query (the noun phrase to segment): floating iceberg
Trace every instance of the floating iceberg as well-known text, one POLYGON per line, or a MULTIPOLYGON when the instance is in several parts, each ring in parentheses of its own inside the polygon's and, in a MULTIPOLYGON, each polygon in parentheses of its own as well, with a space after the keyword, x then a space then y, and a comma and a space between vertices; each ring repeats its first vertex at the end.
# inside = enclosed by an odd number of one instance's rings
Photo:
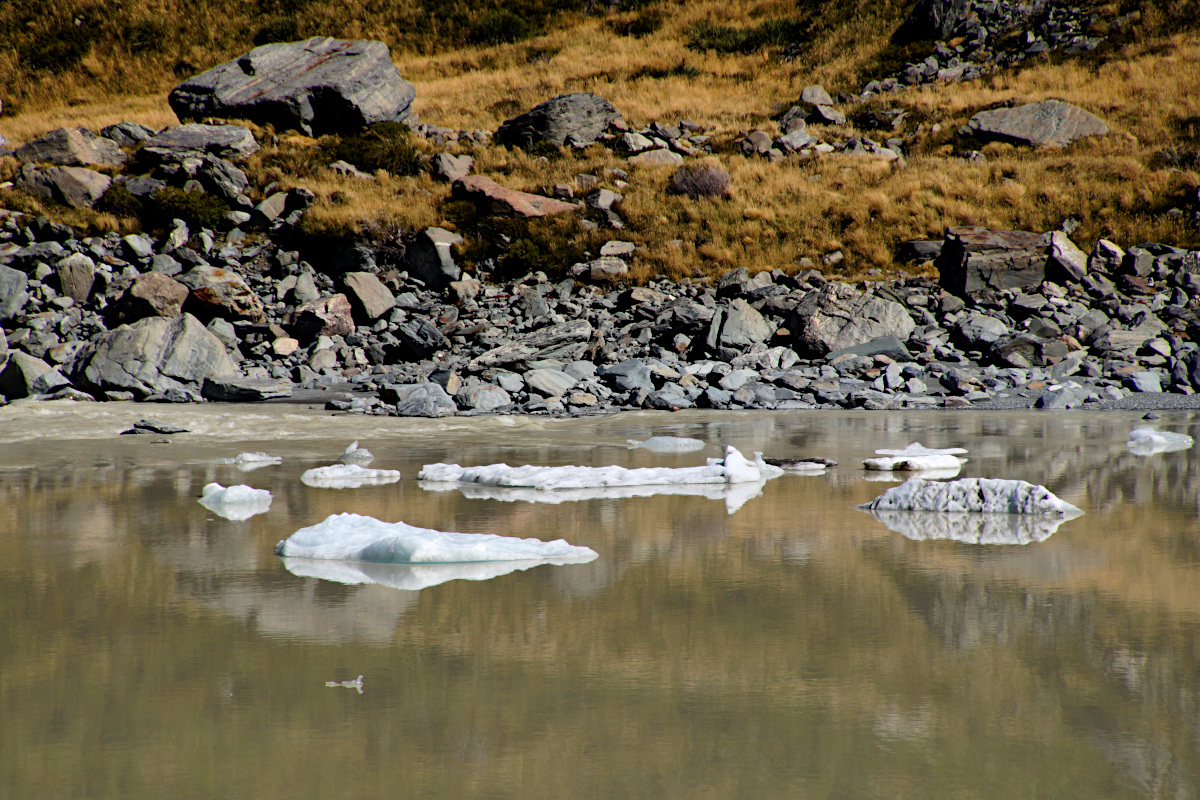
POLYGON ((1081 515, 1081 510, 1058 498, 1044 487, 1017 480, 967 478, 946 482, 930 481, 914 478, 899 486, 891 488, 870 502, 858 507, 865 510, 959 513, 1023 514, 1061 517, 1066 520, 1081 515))
POLYGON ((466 498, 492 500, 504 502, 524 502, 556 505, 561 503, 604 499, 615 500, 666 495, 694 496, 725 502, 727 514, 733 514, 747 502, 761 495, 765 480, 755 482, 745 482, 733 484, 668 484, 602 487, 548 491, 542 489, 523 487, 503 487, 475 484, 461 484, 433 481, 420 481, 419 485, 427 491, 460 491, 466 498))
POLYGON ((504 561, 446 564, 386 564, 287 557, 282 558, 283 565, 291 573, 300 577, 312 577, 348 585, 376 584, 404 591, 417 591, 454 580, 483 581, 517 571, 524 571, 538 566, 588 563, 597 556, 593 551, 592 556, 567 559, 551 558, 536 560, 504 561))
POLYGON ((817 457, 811 458, 784 459, 774 458, 763 458, 764 462, 770 465, 778 467, 786 471, 804 474, 817 475, 823 474, 826 468, 838 466, 838 462, 832 459, 817 457))
POLYGON ((301 481, 306 485, 317 488, 356 488, 364 486, 390 484, 399 481, 401 475, 400 471, 363 468, 355 464, 335 465, 310 469, 301 474, 301 481))
POLYGON ((269 510, 272 500, 272 494, 267 490, 262 490, 243 485, 224 487, 215 482, 207 484, 203 489, 200 503, 217 515, 232 521, 242 521, 258 514, 264 513, 269 510))
POLYGON ((551 491, 641 486, 754 483, 783 475, 783 469, 766 464, 757 452, 754 461, 747 460, 732 446, 726 448, 725 459, 708 459, 706 466, 678 468, 646 468, 562 466, 530 466, 512 467, 503 463, 484 466, 470 467, 441 463, 426 465, 418 474, 418 480, 463 483, 502 487, 518 487, 551 491))
POLYGON ((439 531, 411 526, 403 522, 387 523, 370 517, 347 513, 330 516, 322 522, 299 530, 277 545, 276 552, 282 556, 309 559, 367 562, 386 564, 459 564, 477 562, 558 560, 564 562, 587 562, 598 555, 589 548, 572 546, 562 539, 546 542, 532 538, 522 539, 489 534, 474 534, 439 531))
POLYGON ((1194 439, 1189 435, 1163 431, 1159 431, 1151 427, 1144 427, 1132 430, 1127 445, 1131 453, 1140 456, 1148 456, 1160 453, 1179 451, 1189 449, 1194 445, 1194 439))
POLYGON ((336 681, 328 681, 324 684, 328 687, 355 688, 358 694, 363 694, 363 675, 359 675, 356 680, 336 681))
POLYGON ((374 460, 373 454, 368 450, 364 448, 359 448, 357 439, 345 449, 340 459, 342 463, 347 464, 355 463, 364 465, 369 463, 374 460))
POLYGON ((219 463, 234 465, 241 471, 248 472, 268 466, 277 465, 282 462, 282 458, 268 455, 262 452, 245 452, 232 459, 224 459, 219 463))
POLYGON ((704 441, 692 438, 665 436, 655 436, 643 441, 631 439, 627 441, 632 448, 640 448, 662 453, 678 453, 691 452, 702 449, 707 446, 704 441))
POLYGON ((956 457, 968 451, 962 448, 930 449, 916 442, 902 449, 881 449, 874 451, 881 457, 864 459, 865 469, 884 471, 898 471, 953 470, 949 477, 955 476, 965 460, 956 457))
POLYGON ((872 510, 871 514, 889 529, 915 541, 936 540, 951 540, 969 544, 996 545, 1021 545, 1040 542, 1050 537, 1066 519, 1034 515, 919 512, 872 510))

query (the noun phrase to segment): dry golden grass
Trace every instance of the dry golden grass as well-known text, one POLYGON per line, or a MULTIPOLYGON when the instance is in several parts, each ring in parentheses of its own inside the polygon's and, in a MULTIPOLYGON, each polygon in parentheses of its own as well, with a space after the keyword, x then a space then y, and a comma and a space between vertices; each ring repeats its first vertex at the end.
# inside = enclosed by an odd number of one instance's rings
MULTIPOLYGON (((701 2, 665 2, 663 27, 644 37, 621 36, 610 23, 633 15, 603 18, 567 15, 548 34, 512 44, 423 52, 421 48, 394 49, 393 56, 402 73, 418 87, 414 107, 424 121, 453 128, 494 130, 503 120, 559 93, 590 90, 610 100, 632 125, 688 119, 704 125, 731 180, 731 198, 717 201, 665 196, 670 168, 630 168, 624 160, 599 147, 547 160, 497 147, 460 147, 476 157, 476 171, 513 188, 543 193, 586 172, 624 195, 621 211, 629 227, 614 234, 641 245, 634 277, 706 275, 736 266, 795 270, 799 262, 841 249, 847 256, 839 274, 856 278, 872 267, 890 271, 897 243, 914 238, 940 238, 949 226, 971 224, 1041 231, 1057 228, 1067 216, 1082 222, 1073 238, 1085 248, 1103 236, 1127 244, 1150 240, 1196 246, 1198 231, 1162 212, 1196 192, 1200 177, 1193 169, 1175 169, 1154 156, 1163 147, 1200 147, 1200 38, 1195 33, 1145 39, 1127 47, 1120 58, 1042 62, 966 84, 928 86, 876 101, 912 109, 910 153, 904 168, 879 160, 846 156, 794 157, 778 164, 744 159, 733 144, 739 132, 755 128, 776 131, 772 116, 795 101, 804 85, 819 81, 831 91, 855 90, 871 76, 862 72, 884 51, 900 14, 885 3, 870 11, 856 11, 824 33, 798 61, 785 64, 764 53, 731 56, 687 49, 687 29, 700 21, 739 26, 790 14, 795 4, 781 0, 701 2), (1107 121, 1113 133, 1059 150, 1033 150, 998 144, 985 146, 986 165, 957 159, 955 132, 978 109, 1026 101, 1059 98, 1092 111, 1107 121), (610 175, 618 167, 631 172, 627 186, 619 186, 610 175)), ((381 174, 369 181, 339 177, 323 168, 317 142, 287 135, 251 160, 255 179, 309 187, 319 198, 305 225, 314 234, 347 234, 384 224, 409 230, 456 223, 447 207, 448 187, 422 177, 402 178, 381 174)), ((57 126, 86 124, 93 129, 128 118, 157 128, 173 122, 164 93, 178 78, 161 68, 136 82, 142 93, 129 96, 113 89, 114 76, 147 61, 121 65, 114 53, 93 49, 74 72, 46 84, 56 93, 25 98, 20 115, 0 118, 0 131, 18 143, 57 126)), ((182 57, 208 67, 232 40, 213 35, 194 40, 182 57)), ((392 23, 376 23, 364 12, 361 36, 399 37, 397 22, 416 12, 412 3, 399 3, 392 23)), ((889 135, 858 130, 851 124, 814 131, 825 139, 889 135)), ((343 19, 335 5, 311 3, 314 19, 343 19)), ((159 0, 164 15, 180 0, 159 0)))

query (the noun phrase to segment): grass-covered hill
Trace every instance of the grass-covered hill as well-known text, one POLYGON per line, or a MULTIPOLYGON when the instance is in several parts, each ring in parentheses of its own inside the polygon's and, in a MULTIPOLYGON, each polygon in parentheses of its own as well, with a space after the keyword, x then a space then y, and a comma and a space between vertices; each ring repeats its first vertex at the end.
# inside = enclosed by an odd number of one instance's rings
MULTIPOLYGON (((812 126, 821 139, 841 142, 852 136, 903 138, 904 165, 850 155, 794 155, 777 162, 743 156, 737 140, 752 129, 780 132, 775 117, 797 101, 802 87, 819 82, 834 96, 860 94, 864 86, 932 53, 933 42, 899 42, 895 36, 913 5, 894 0, 860 4, 797 0, 521 0, 499 1, 163 0, 11 0, 0 7, 0 131, 13 145, 65 124, 98 128, 126 119, 159 128, 176 122, 165 95, 181 79, 263 43, 323 35, 385 40, 402 74, 416 86, 420 120, 454 129, 496 129, 505 119, 557 94, 589 90, 611 101, 633 127, 688 119, 705 128, 715 161, 732 176, 727 199, 695 199, 665 193, 672 168, 633 168, 605 147, 529 153, 493 145, 412 138, 415 168, 378 169, 373 180, 342 177, 327 167, 347 150, 343 142, 258 130, 265 147, 248 165, 255 184, 303 185, 318 195, 303 227, 311 240, 440 226, 458 229, 469 237, 464 257, 507 260, 510 269, 560 269, 610 235, 565 221, 485 226, 421 169, 419 157, 443 150, 475 156, 475 171, 516 189, 546 192, 587 172, 621 193, 622 237, 638 244, 633 276, 711 274, 736 266, 791 269, 839 250, 847 257, 830 271, 848 275, 893 268, 900 241, 940 237, 947 226, 970 224, 1041 231, 1078 219, 1074 239, 1086 248, 1102 237, 1127 245, 1148 240, 1197 247, 1200 171, 1200 8, 1198 1, 1075 3, 1083 27, 1104 42, 1093 52, 1071 55, 1052 50, 968 82, 936 83, 837 107, 849 118, 844 125, 812 126), (1057 149, 1034 150, 996 142, 980 147, 985 159, 962 158, 978 145, 956 134, 979 109, 1053 98, 1073 103, 1104 119, 1112 133, 1057 149), (908 111, 901 127, 880 131, 881 111, 908 111), (623 187, 615 185, 614 168, 631 172, 623 187)), ((0 201, 95 228, 136 228, 146 221, 110 212, 66 212, 4 191, 0 201)), ((12 178, 18 165, 0 158, 0 181, 12 178)))

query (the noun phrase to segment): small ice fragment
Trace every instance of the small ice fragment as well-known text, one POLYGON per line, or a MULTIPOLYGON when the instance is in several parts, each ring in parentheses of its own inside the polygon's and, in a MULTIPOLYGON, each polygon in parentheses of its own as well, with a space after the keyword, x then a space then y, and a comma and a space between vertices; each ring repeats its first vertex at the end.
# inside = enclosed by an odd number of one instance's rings
POLYGON ((685 453, 703 449, 707 446, 704 441, 692 438, 667 436, 654 436, 642 441, 631 439, 627 441, 632 448, 640 448, 662 453, 685 453))
POLYGON ((282 462, 282 458, 268 455, 262 452, 244 452, 231 459, 223 459, 218 463, 234 465, 241 471, 247 472, 268 466, 277 465, 282 462))
POLYGON ((502 487, 522 487, 549 491, 617 487, 666 485, 755 483, 779 476, 784 470, 764 463, 759 453, 755 453, 755 461, 748 461, 735 447, 726 447, 725 459, 708 459, 705 466, 677 468, 646 468, 562 466, 554 467, 529 465, 514 467, 504 464, 470 467, 441 463, 425 465, 418 475, 418 479, 428 481, 468 483, 502 487))
POLYGON ((363 676, 359 675, 356 680, 338 681, 328 681, 324 684, 328 687, 337 687, 352 688, 356 689, 358 694, 363 694, 363 676))
POLYGON ((1062 517, 1068 519, 1083 514, 1081 510, 1058 498, 1046 488, 1018 480, 967 478, 946 482, 930 481, 914 478, 899 486, 891 488, 870 502, 859 506, 863 510, 883 510, 928 512, 1025 514, 1062 517))
POLYGON ((917 441, 902 449, 879 449, 875 451, 877 455, 883 457, 864 459, 864 467, 869 470, 897 471, 954 470, 954 475, 965 461, 955 456, 967 453, 967 449, 957 448, 933 449, 924 447, 917 441))
POLYGON ((903 457, 914 456, 939 455, 964 455, 969 452, 963 448, 926 448, 918 442, 914 442, 902 449, 876 449, 875 454, 883 456, 899 456, 903 457))
POLYGON ((243 485, 224 487, 215 482, 207 484, 203 489, 200 503, 217 515, 233 521, 242 521, 258 514, 265 513, 270 507, 273 495, 267 490, 262 490, 243 485))
POLYGON ((564 559, 571 561, 590 561, 597 557, 595 550, 573 546, 561 539, 547 542, 531 538, 523 539, 496 535, 447 532, 410 526, 402 522, 388 523, 371 517, 348 513, 330 516, 322 522, 299 530, 278 544, 276 550, 280 556, 394 564, 421 564, 564 559))
POLYGON ((1189 435, 1157 430, 1151 427, 1143 427, 1131 431, 1127 445, 1131 453, 1140 456, 1148 456, 1160 453, 1179 451, 1189 449, 1194 445, 1194 439, 1189 435))
POLYGON ((347 465, 334 465, 306 470, 300 477, 303 484, 317 488, 357 488, 362 486, 391 484, 400 480, 401 472, 393 470, 369 469, 353 464, 347 465))
POLYGON ((373 454, 368 450, 364 448, 359 448, 357 439, 345 449, 340 459, 342 463, 348 464, 352 463, 367 464, 374 460, 373 454))

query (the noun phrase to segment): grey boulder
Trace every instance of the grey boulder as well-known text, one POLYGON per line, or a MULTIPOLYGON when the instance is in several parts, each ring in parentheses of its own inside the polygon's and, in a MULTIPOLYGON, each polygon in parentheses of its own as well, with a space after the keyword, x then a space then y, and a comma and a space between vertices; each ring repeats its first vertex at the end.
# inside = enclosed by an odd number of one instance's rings
POLYGON ((407 253, 409 270, 431 288, 442 289, 461 278, 461 270, 455 263, 451 247, 463 243, 463 236, 439 227, 430 227, 417 236, 407 253))
POLYGON ((1045 236, 1028 232, 996 230, 973 226, 949 228, 941 253, 934 263, 940 274, 939 284, 948 291, 960 297, 968 297, 984 291, 1001 291, 1007 289, 1036 290, 1044 280, 1049 245, 1045 236))
POLYGON ((127 157, 116 143, 108 139, 97 136, 85 128, 61 128, 50 132, 16 150, 14 156, 22 163, 42 162, 63 166, 118 165, 123 164, 127 157))
POLYGON ((209 117, 239 118, 282 129, 295 129, 311 136, 352 133, 374 123, 386 121, 400 122, 408 116, 416 91, 411 83, 403 79, 391 60, 387 44, 373 40, 341 40, 320 36, 297 42, 267 44, 182 82, 169 94, 169 104, 181 120, 209 117))
POLYGON ((0 395, 10 399, 20 398, 50 391, 67 383, 56 369, 52 371, 52 367, 41 359, 20 351, 15 351, 10 354, 7 362, 0 372, 0 395))
POLYGON ((496 133, 495 140, 501 144, 529 149, 540 143, 546 143, 556 146, 589 144, 597 140, 610 124, 622 116, 608 101, 592 93, 581 92, 556 97, 542 103, 525 113, 512 118, 503 123, 496 133))
POLYGON ((832 351, 856 346, 881 337, 892 336, 905 342, 913 331, 915 324, 905 307, 895 302, 874 297, 841 283, 829 283, 818 290, 807 293, 793 312, 790 327, 800 350, 822 355, 832 351))
POLYGON ((1110 131, 1103 121, 1086 111, 1070 104, 1055 99, 1014 107, 981 112, 974 115, 965 127, 968 134, 987 139, 996 139, 1034 146, 1064 146, 1080 138, 1105 135, 1110 131))
POLYGON ((201 393, 205 399, 224 402, 254 402, 277 398, 290 397, 293 389, 291 381, 285 378, 274 379, 270 378, 253 378, 241 376, 226 376, 204 378, 201 393))
POLYGON ((386 386, 381 395, 395 402, 396 414, 403 416, 438 417, 453 415, 457 412, 457 407, 452 397, 437 383, 430 382, 421 384, 386 386))
POLYGON ((375 320, 395 307, 396 302, 393 294, 374 273, 357 272, 345 274, 344 281, 348 298, 355 309, 368 320, 375 320))
POLYGON ((500 386, 487 384, 464 387, 455 397, 460 406, 480 412, 489 412, 510 405, 512 401, 511 395, 500 386))
POLYGON ((13 318, 21 313, 29 299, 27 288, 28 284, 28 276, 19 270, 0 264, 0 322, 13 318))
POLYGON ((75 208, 90 208, 96 204, 112 184, 111 178, 98 172, 82 167, 53 167, 37 171, 27 164, 16 181, 17 186, 35 197, 75 208))
POLYGON ((707 342, 708 348, 725 347, 745 347, 766 341, 774 332, 773 328, 756 309, 743 299, 737 298, 727 306, 718 309, 714 315, 710 324, 707 342))
POLYGON ((101 390, 129 390, 142 397, 200 385, 205 378, 222 378, 235 376, 237 372, 222 343, 195 318, 188 313, 168 319, 159 317, 147 318, 131 325, 124 325, 103 334, 94 341, 88 353, 77 360, 79 378, 86 384, 101 390))
POLYGON ((259 149, 251 131, 244 126, 232 125, 210 125, 189 123, 165 130, 144 143, 139 153, 167 163, 180 163, 186 158, 203 159, 207 154, 225 159, 249 156, 259 149))

